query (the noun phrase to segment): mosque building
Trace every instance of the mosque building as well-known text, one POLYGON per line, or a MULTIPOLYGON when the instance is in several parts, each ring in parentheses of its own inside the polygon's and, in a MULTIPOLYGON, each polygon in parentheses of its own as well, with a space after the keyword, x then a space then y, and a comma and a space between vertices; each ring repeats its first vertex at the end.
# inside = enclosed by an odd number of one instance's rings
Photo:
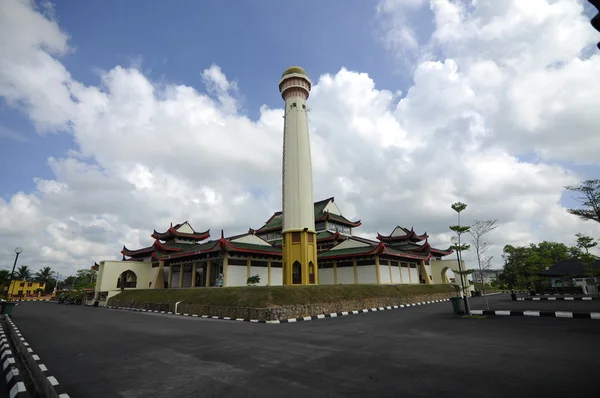
POLYGON ((124 246, 121 261, 100 261, 95 296, 105 300, 124 289, 204 288, 216 287, 247 286, 248 278, 258 275, 260 285, 360 284, 417 284, 450 283, 445 273, 457 263, 442 258, 454 252, 450 249, 444 250, 431 247, 426 233, 419 235, 413 230, 398 226, 388 235, 377 234, 377 241, 355 236, 354 229, 361 225, 361 221, 351 221, 343 216, 333 197, 313 202, 312 168, 306 103, 311 89, 311 82, 303 68, 291 67, 284 72, 279 83, 279 90, 285 102, 282 167, 282 211, 275 212, 260 229, 250 229, 244 234, 226 237, 222 230, 218 238, 211 239, 210 231, 197 232, 188 221, 171 226, 164 232, 154 231, 150 236, 155 240, 150 246, 132 250, 124 246))

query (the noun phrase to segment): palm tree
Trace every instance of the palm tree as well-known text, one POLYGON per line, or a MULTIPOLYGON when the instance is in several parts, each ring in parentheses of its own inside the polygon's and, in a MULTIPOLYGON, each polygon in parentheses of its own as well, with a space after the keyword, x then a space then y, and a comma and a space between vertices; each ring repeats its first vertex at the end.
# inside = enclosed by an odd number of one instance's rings
POLYGON ((44 267, 35 274, 35 278, 40 281, 47 282, 52 278, 54 277, 54 271, 52 271, 51 267, 44 267))
POLYGON ((19 267, 15 273, 15 279, 26 280, 30 280, 32 277, 32 270, 26 265, 24 265, 19 267))
POLYGON ((0 291, 3 291, 8 289, 10 282, 10 271, 6 270, 0 270, 0 291))

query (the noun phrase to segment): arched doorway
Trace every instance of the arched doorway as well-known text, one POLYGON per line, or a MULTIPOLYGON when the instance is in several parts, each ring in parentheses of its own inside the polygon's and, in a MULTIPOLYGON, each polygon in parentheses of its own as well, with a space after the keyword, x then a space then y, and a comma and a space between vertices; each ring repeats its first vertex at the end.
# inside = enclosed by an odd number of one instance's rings
POLYGON ((131 270, 127 270, 120 274, 118 278, 117 284, 117 288, 122 288, 120 289, 129 288, 135 288, 137 284, 137 278, 136 274, 132 271, 131 270))
POLYGON ((448 284, 452 283, 456 283, 455 276, 454 272, 448 267, 444 267, 441 272, 441 277, 442 283, 448 284))
POLYGON ((309 263, 309 282, 310 284, 314 284, 315 282, 315 269, 314 264, 311 260, 309 263))
POLYGON ((292 283, 295 284, 302 284, 302 268, 301 264, 297 261, 295 261, 292 266, 292 283))

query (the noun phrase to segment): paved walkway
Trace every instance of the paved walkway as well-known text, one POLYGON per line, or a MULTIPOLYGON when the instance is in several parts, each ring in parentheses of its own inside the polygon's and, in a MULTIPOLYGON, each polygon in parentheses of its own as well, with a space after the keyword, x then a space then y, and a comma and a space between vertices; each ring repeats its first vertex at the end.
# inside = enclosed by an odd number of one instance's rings
MULTIPOLYGON (((575 319, 492 317, 485 319, 465 319, 454 317, 448 302, 416 307, 308 322, 273 325, 203 319, 33 302, 17 306, 13 318, 27 340, 73 397, 81 398, 110 397, 287 397, 410 397, 453 396, 490 398, 512 396, 571 396, 579 392, 596 391, 595 371, 600 365, 597 349, 600 322, 575 319)), ((496 296, 488 300, 502 300, 502 296, 496 296)), ((483 299, 472 299, 474 306, 483 299)))

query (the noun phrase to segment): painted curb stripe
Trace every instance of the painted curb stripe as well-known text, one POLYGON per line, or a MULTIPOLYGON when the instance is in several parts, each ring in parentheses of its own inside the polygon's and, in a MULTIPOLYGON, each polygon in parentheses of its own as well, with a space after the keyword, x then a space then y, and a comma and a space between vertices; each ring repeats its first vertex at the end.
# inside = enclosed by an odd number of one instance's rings
POLYGON ((585 301, 598 300, 598 298, 596 297, 571 297, 565 296, 567 297, 525 297, 517 298, 518 301, 585 301))
POLYGON ((567 318, 590 319, 600 319, 600 312, 580 312, 558 311, 531 311, 495 310, 471 310, 471 315, 485 315, 508 316, 529 316, 544 317, 567 318))

